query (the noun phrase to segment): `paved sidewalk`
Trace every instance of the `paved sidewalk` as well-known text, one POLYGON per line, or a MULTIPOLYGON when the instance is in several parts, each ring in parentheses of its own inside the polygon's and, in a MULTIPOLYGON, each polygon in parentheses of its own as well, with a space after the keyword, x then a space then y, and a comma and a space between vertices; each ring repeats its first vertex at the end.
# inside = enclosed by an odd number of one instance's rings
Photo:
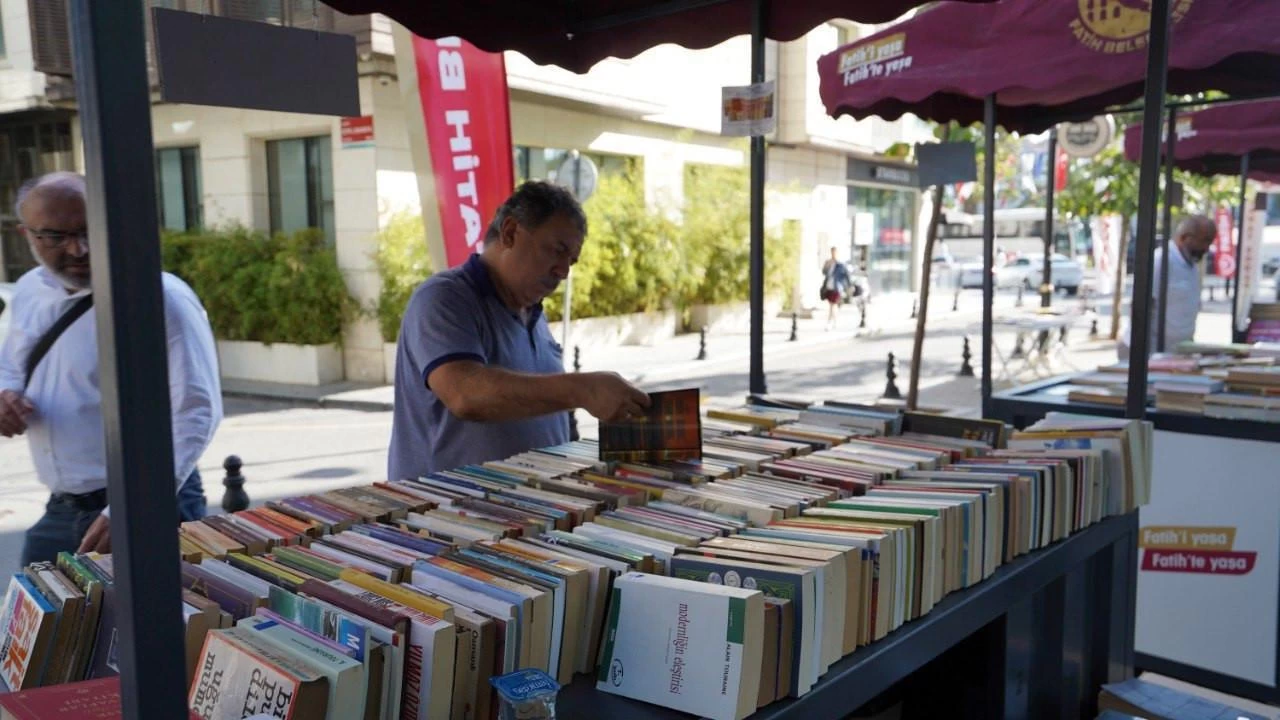
MULTIPOLYGON (((582 349, 579 358, 582 371, 613 370, 635 383, 649 385, 694 374, 703 374, 742 363, 749 355, 749 331, 731 330, 707 334, 705 359, 697 359, 701 348, 699 333, 682 334, 651 346, 628 345, 582 349)), ((765 354, 771 361, 823 347, 847 345, 851 338, 875 338, 913 333, 916 322, 911 316, 916 294, 903 292, 876 296, 868 306, 865 329, 860 327, 862 319, 857 305, 842 306, 835 328, 826 331, 826 309, 821 307, 808 318, 796 319, 796 341, 791 340, 792 317, 785 315, 765 318, 765 354)), ((309 386, 226 380, 223 385, 224 396, 274 400, 321 407, 374 411, 391 410, 394 394, 392 386, 345 382, 321 386, 309 386)), ((929 327, 969 325, 981 318, 982 303, 979 291, 963 291, 953 312, 953 293, 943 290, 932 295, 929 327)), ((1008 293, 997 297, 996 306, 1013 308, 1017 297, 1008 293)), ((566 369, 573 369, 572 339, 565 358, 566 369)))

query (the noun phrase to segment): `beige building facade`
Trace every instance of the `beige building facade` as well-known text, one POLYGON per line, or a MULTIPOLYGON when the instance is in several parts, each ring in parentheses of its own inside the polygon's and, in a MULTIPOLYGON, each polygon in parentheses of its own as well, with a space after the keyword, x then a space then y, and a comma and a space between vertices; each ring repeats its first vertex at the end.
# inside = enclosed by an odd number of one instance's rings
MULTIPOLYGON (((361 115, 372 118, 373 138, 344 143, 342 118, 156 102, 152 115, 160 214, 163 226, 177 230, 237 224, 270 231, 318 226, 331 241, 350 290, 364 307, 374 303, 381 283, 372 261, 377 233, 397 211, 421 212, 401 92, 396 76, 391 22, 381 15, 349 18, 330 11, 321 18, 328 29, 357 35, 361 115)), ((536 64, 513 52, 506 55, 517 178, 550 177, 565 154, 575 149, 593 158, 605 173, 635 168, 651 205, 679 213, 688 164, 745 166, 747 142, 719 135, 720 87, 748 83, 750 47, 745 37, 700 52, 662 45, 630 60, 605 60, 583 76, 536 64)), ((821 263, 834 246, 842 257, 867 264, 877 290, 912 290, 921 204, 912 169, 878 154, 896 143, 928 140, 928 127, 911 117, 895 123, 828 119, 818 98, 816 57, 872 28, 843 23, 823 25, 794 43, 769 43, 767 66, 778 85, 778 130, 769 138, 767 224, 797 223, 801 232, 800 281, 791 300, 799 307, 816 305, 821 263)), ((0 255, 5 281, 11 282, 32 263, 11 211, 13 193, 24 179, 48 170, 80 168, 79 131, 69 79, 49 70, 51 53, 42 44, 48 20, 30 17, 28 0, 0 0, 4 48, 0 69, 0 255)), ((361 318, 345 329, 343 345, 344 374, 347 380, 385 382, 385 348, 374 321, 361 318)), ((289 18, 246 18, 288 23, 289 18)))

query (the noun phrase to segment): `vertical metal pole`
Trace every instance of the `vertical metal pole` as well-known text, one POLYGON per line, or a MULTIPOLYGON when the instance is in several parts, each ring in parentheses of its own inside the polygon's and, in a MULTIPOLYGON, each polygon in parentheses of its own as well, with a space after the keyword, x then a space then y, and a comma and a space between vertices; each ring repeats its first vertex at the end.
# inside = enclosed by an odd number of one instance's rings
POLYGON ((135 720, 167 720, 186 716, 184 655, 176 526, 179 518, 176 501, 158 225, 156 215, 149 85, 146 72, 143 4, 72 0, 69 17, 88 186, 87 209, 97 329, 98 361, 111 512, 110 527, 115 565, 115 600, 123 716, 135 720))
POLYGON ((1239 199, 1239 210, 1234 254, 1235 266, 1232 276, 1232 307, 1231 340, 1235 343, 1237 336, 1237 320, 1239 308, 1239 290, 1241 257, 1245 228, 1245 223, 1248 211, 1246 207, 1248 176, 1250 169, 1250 153, 1246 152, 1241 157, 1241 177, 1239 199))
POLYGON ((981 404, 983 417, 991 418, 993 334, 994 281, 992 272, 994 267, 994 239, 996 124, 996 97, 994 93, 987 96, 984 102, 984 151, 983 244, 983 302, 981 404))
POLYGON ((1165 150, 1164 180, 1165 186, 1163 214, 1163 237, 1161 243, 1162 272, 1158 279, 1159 285, 1158 301, 1157 352, 1166 352, 1167 301, 1169 278, 1169 251, 1172 229, 1173 174, 1176 155, 1176 142, 1177 138, 1175 127, 1178 113, 1177 108, 1170 108, 1168 112, 1166 133, 1165 150))
MULTIPOLYGON (((749 270, 750 320, 750 350, 749 385, 751 394, 761 395, 767 393, 763 361, 764 347, 764 280, 765 276, 764 229, 764 218, 766 155, 765 137, 755 134, 750 141, 750 266, 749 270)), ((751 83, 765 82, 765 48, 766 0, 756 0, 753 4, 751 50, 751 83)))
POLYGON ((1152 0, 1150 34, 1148 49, 1139 184, 1139 197, 1131 322, 1131 343, 1126 404, 1126 418, 1140 418, 1144 416, 1147 403, 1148 358, 1151 342, 1152 267, 1153 263, 1155 216, 1158 194, 1160 139, 1160 123, 1163 115, 1168 53, 1169 0, 1152 0))
MULTIPOLYGON (((769 391, 764 385, 764 136, 751 136, 751 257, 750 280, 751 312, 751 347, 750 386, 752 395, 763 395, 769 391)), ((751 83, 764 82, 764 48, 765 0, 756 0, 751 7, 751 83)))
POLYGON ((1048 149, 1046 200, 1046 215, 1044 225, 1044 254, 1042 268, 1042 276, 1041 307, 1050 307, 1053 291, 1052 264, 1051 260, 1054 249, 1054 225, 1057 141, 1056 128, 1051 128, 1049 132, 1048 149))

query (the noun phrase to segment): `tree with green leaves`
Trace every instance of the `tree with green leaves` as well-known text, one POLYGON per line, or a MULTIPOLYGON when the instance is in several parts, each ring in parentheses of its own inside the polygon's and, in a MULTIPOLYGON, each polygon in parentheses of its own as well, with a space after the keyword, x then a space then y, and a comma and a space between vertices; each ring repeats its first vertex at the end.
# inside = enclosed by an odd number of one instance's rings
POLYGON ((1074 159, 1069 164, 1067 186, 1057 195, 1056 204, 1062 213, 1085 223, 1098 216, 1116 214, 1121 216, 1121 234, 1118 258, 1115 270, 1115 300, 1112 304, 1110 336, 1113 340, 1118 336, 1122 290, 1124 283, 1130 222, 1138 209, 1138 178, 1137 167, 1125 159, 1119 144, 1114 143, 1092 158, 1074 159))

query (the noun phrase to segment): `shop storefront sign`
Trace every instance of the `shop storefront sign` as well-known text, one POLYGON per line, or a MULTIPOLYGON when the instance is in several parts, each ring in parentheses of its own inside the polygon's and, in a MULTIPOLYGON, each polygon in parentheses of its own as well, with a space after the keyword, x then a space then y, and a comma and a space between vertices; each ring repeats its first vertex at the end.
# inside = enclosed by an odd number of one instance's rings
POLYGON ((912 166, 895 164, 873 162, 855 158, 849 158, 847 162, 847 180, 854 183, 864 182, 885 185, 891 185, 914 189, 918 188, 919 178, 918 169, 912 166))

